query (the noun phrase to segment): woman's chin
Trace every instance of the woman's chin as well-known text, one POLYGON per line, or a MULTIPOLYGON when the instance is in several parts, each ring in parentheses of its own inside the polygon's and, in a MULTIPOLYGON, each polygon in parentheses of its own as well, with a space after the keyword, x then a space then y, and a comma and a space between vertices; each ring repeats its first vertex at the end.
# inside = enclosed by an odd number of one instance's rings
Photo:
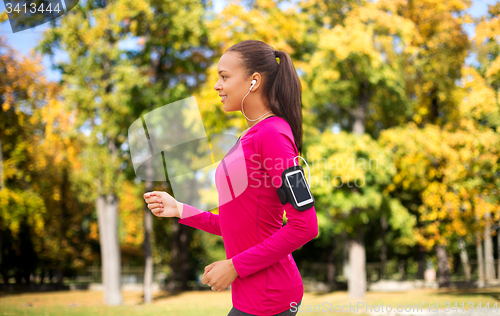
POLYGON ((226 112, 232 112, 237 111, 237 109, 233 109, 229 106, 226 106, 226 104, 223 105, 223 110, 226 112))

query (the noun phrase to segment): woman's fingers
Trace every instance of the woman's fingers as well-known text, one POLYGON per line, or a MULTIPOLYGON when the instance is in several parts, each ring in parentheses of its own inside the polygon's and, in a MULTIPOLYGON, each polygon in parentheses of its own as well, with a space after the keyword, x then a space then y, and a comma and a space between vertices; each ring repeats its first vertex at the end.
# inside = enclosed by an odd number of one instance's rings
POLYGON ((155 196, 153 196, 145 199, 146 203, 150 204, 151 203, 161 203, 161 199, 155 196))
POLYGON ((164 207, 159 196, 156 191, 152 191, 154 192, 148 192, 144 194, 144 197, 148 207, 155 216, 159 216, 164 210, 164 207))
POLYGON ((163 209, 163 205, 159 203, 151 203, 153 204, 148 204, 148 208, 151 210, 156 209, 156 208, 161 209, 159 208, 163 209))
POLYGON ((161 208, 156 208, 151 210, 152 212, 155 216, 159 216, 163 211, 165 209, 161 208))
POLYGON ((164 206, 161 199, 160 200, 160 195, 158 191, 154 191, 152 192, 148 192, 144 194, 144 197, 147 204, 148 202, 148 207, 154 215, 159 216, 164 210, 164 206))
POLYGON ((146 198, 153 197, 157 195, 156 192, 157 191, 152 191, 154 192, 147 192, 144 194, 144 198, 146 198))

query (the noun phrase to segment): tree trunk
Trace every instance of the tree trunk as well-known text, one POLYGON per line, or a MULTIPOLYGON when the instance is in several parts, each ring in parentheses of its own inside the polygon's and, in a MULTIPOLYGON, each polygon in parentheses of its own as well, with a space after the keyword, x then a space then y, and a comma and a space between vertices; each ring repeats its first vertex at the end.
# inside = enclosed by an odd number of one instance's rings
POLYGON ((425 276, 424 276, 426 268, 425 255, 425 249, 423 246, 419 246, 418 249, 418 255, 417 253, 418 260, 418 264, 417 279, 421 280, 425 279, 425 276))
POLYGON ((353 299, 364 298, 366 290, 366 275, 365 266, 366 260, 365 255, 364 234, 361 226, 359 226, 356 231, 356 235, 354 239, 350 240, 349 245, 349 259, 352 273, 351 274, 348 281, 348 287, 349 297, 353 299))
POLYGON ((9 284, 9 277, 7 271, 4 269, 2 269, 1 273, 3 281, 5 284, 9 284))
POLYGON ((465 241, 461 238, 460 237, 459 242, 460 256, 461 262, 464 268, 467 283, 468 282, 470 282, 471 278, 471 270, 468 258, 465 241))
MULTIPOLYGON (((3 163, 3 159, 2 146, 1 137, 0 140, 0 190, 3 189, 4 185, 4 180, 3 163)), ((0 110, 1 112, 1 108, 0 110)))
POLYGON ((363 135, 365 132, 365 120, 367 105, 368 107, 369 96, 367 92, 366 92, 361 95, 359 103, 355 110, 352 113, 354 120, 353 129, 353 133, 357 135, 363 135))
POLYGON ((404 280, 405 278, 405 262, 404 260, 400 260, 398 267, 398 272, 400 275, 401 280, 404 280))
MULTIPOLYGON (((1 137, 0 140, 0 190, 2 190, 4 186, 3 159, 2 146, 1 137)), ((2 259, 3 249, 2 250, 3 243, 3 232, 4 231, 0 230, 0 267, 2 263, 2 259)), ((2 110, 0 104, 0 114, 2 110)), ((5 283, 8 283, 8 280, 6 280, 5 283)))
POLYGON ((16 284, 21 284, 22 282, 22 275, 23 277, 22 271, 18 268, 16 268, 15 273, 15 278, 16 284))
POLYGON ((385 275, 385 271, 387 259, 387 249, 386 238, 385 238, 388 227, 387 219, 385 214, 383 214, 381 218, 381 226, 382 230, 381 235, 382 242, 381 251, 381 262, 379 279, 384 279, 385 275))
POLYGON ((42 268, 40 272, 40 279, 38 284, 44 284, 45 271, 46 270, 42 268))
POLYGON ((182 225, 179 230, 179 244, 181 251, 179 252, 180 260, 181 286, 181 290, 188 290, 189 272, 190 267, 189 258, 189 249, 188 226, 182 225))
POLYGON ((476 232, 475 236, 476 242, 477 263, 478 267, 477 266, 478 272, 478 276, 479 286, 481 287, 483 286, 484 278, 484 270, 483 255, 482 242, 480 232, 476 232))
POLYGON ((99 195, 96 204, 98 217, 99 233, 101 250, 102 270, 102 275, 104 287, 104 300, 107 305, 122 305, 121 284, 121 258, 117 232, 118 226, 118 200, 115 194, 99 195))
POLYGON ((436 247, 438 266, 438 271, 439 275, 438 279, 439 287, 448 287, 450 284, 450 272, 448 258, 445 247, 442 245, 437 245, 436 247))
POLYGON ((328 256, 327 265, 327 283, 331 290, 334 287, 335 283, 335 271, 334 252, 334 247, 332 247, 328 256))
MULTIPOLYGON (((174 220, 172 224, 171 265, 174 272, 167 286, 168 291, 184 290, 188 290, 188 282, 190 265, 189 260, 189 239, 188 232, 189 228, 187 226, 180 224, 178 220, 174 220)), ((193 189, 191 194, 195 194, 193 189)), ((188 200, 193 200, 192 196, 188 200)), ((191 180, 194 182, 197 180, 191 180)))
MULTIPOLYGON (((499 227, 497 234, 497 247, 498 263, 498 267, 497 276, 500 281, 500 229, 499 227)), ((500 223, 499 221, 499 225, 500 227, 500 223)))
MULTIPOLYGON (((0 228, 0 267, 2 266, 2 262, 3 246, 3 232, 0 228)), ((6 280, 5 283, 8 283, 6 280)))
POLYGON ((431 112, 430 110, 431 118, 431 122, 434 124, 436 124, 438 119, 439 119, 439 108, 438 89, 435 87, 434 87, 431 92, 431 112))
MULTIPOLYGON (((153 229, 153 218, 150 210, 148 208, 144 213, 144 303, 151 303, 153 300, 153 255, 151 249, 151 241, 153 229)), ((151 192, 148 189, 147 192, 151 192)))
POLYGON ((56 271, 56 282, 59 288, 60 287, 63 285, 63 272, 62 268, 58 268, 56 271))
MULTIPOLYGON (((179 253, 180 272, 181 290, 187 290, 188 288, 189 274, 189 270, 191 266, 189 259, 190 246, 189 239, 189 228, 184 225, 180 225, 178 233, 179 233, 179 240, 178 238, 180 248, 178 253, 179 253)), ((191 193, 190 200, 194 200, 196 194, 196 190, 192 190, 191 193)), ((196 187, 196 179, 192 178, 191 180, 191 187, 196 187)))
POLYGON ((349 259, 349 249, 347 232, 343 229, 341 233, 343 248, 343 265, 342 270, 343 268, 343 274, 347 281, 348 279, 349 281, 351 269, 349 259))
MULTIPOLYGON (((70 185, 68 170, 67 166, 62 166, 62 180, 60 184, 60 191, 61 195, 60 202, 60 213, 59 217, 60 223, 58 237, 60 243, 64 243, 71 244, 70 240, 67 237, 67 233, 70 229, 71 218, 72 216, 68 206, 68 189, 70 185)), ((62 288, 63 284, 63 270, 65 263, 70 260, 67 255, 63 255, 60 259, 57 264, 56 277, 56 281, 58 288, 62 288)))
POLYGON ((493 248, 491 232, 491 214, 487 211, 484 216, 485 220, 484 243, 485 270, 485 280, 490 281, 495 279, 494 259, 493 254, 493 248))
MULTIPOLYGON (((348 282, 348 290, 350 298, 362 298, 365 296, 366 288, 366 256, 364 242, 364 236, 362 226, 360 226, 355 228, 356 234, 355 238, 349 242, 349 250, 350 276, 348 282)), ((352 113, 354 118, 353 131, 354 134, 361 136, 365 133, 365 123, 366 111, 370 97, 371 98, 369 81, 364 80, 361 85, 358 105, 352 113)), ((351 217, 358 211, 356 208, 351 213, 351 217)), ((357 188, 353 186, 352 191, 356 192, 357 188)))
POLYGON ((171 250, 171 260, 170 264, 173 272, 167 285, 167 291, 174 291, 178 289, 177 284, 177 278, 179 274, 178 272, 180 267, 180 260, 179 256, 180 252, 178 238, 179 240, 179 232, 181 224, 178 223, 178 221, 172 221, 171 250))
MULTIPOLYGON (((152 216, 151 212, 148 208, 144 214, 145 235, 144 238, 144 254, 145 258, 144 266, 145 264, 144 277, 144 303, 152 303, 152 294, 153 272, 153 262, 151 245, 152 231, 153 231, 152 224, 152 216)), ((150 190, 146 191, 149 192, 150 190)))
MULTIPOLYGON (((143 244, 144 250, 144 278, 143 282, 144 286, 143 290, 144 292, 144 303, 152 303, 152 294, 153 272, 153 262, 151 244, 152 234, 153 230, 152 223, 152 214, 146 204, 144 215, 144 240, 143 244)), ((146 173, 147 179, 153 179, 152 159, 150 159, 147 166, 146 173)), ((153 191, 153 181, 146 181, 146 192, 150 192, 153 191)))

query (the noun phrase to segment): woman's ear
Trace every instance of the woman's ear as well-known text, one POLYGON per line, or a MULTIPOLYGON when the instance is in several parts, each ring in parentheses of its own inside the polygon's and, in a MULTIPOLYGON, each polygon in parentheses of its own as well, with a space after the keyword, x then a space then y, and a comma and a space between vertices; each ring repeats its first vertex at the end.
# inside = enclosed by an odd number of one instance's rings
POLYGON ((261 79, 262 79, 259 73, 255 72, 251 78, 251 84, 252 82, 251 90, 254 91, 259 87, 262 81, 261 79))

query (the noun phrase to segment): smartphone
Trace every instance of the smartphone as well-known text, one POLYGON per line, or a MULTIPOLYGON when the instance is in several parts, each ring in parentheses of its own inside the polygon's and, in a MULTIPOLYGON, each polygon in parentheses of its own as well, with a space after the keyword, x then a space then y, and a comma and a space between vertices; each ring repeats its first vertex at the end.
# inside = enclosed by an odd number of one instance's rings
POLYGON ((297 206, 300 207, 304 205, 308 204, 314 201, 308 185, 307 184, 303 172, 300 170, 296 170, 286 174, 286 180, 291 190, 290 190, 297 206))

